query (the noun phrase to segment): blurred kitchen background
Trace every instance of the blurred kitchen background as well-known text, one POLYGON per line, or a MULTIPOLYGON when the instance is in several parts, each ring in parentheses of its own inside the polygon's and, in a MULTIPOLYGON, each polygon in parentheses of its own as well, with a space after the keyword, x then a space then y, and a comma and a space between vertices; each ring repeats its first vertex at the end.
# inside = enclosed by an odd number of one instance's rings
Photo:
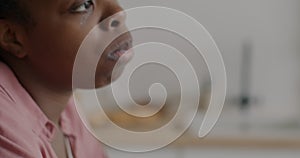
MULTIPOLYGON (((186 54, 192 60, 194 67, 203 67, 197 73, 200 79, 201 90, 200 107, 195 120, 189 130, 178 140, 167 147, 148 153, 127 153, 105 146, 108 155, 112 158, 140 157, 145 158, 155 157, 160 158, 196 158, 200 157, 221 158, 283 158, 298 158, 300 154, 300 32, 300 0, 294 0, 162 0, 119 0, 125 9, 142 6, 163 6, 183 11, 196 19, 210 32, 217 44, 224 59, 228 79, 226 102, 220 119, 210 135, 203 139, 197 138, 197 132, 201 124, 202 118, 205 112, 210 92, 209 76, 202 57, 193 57, 193 54, 186 54)), ((157 116, 140 121, 126 114, 113 106, 114 102, 109 87, 98 90, 98 98, 106 104, 106 112, 115 123, 122 127, 138 131, 143 131, 159 127, 170 120, 170 114, 178 104, 178 95, 173 89, 177 85, 172 85, 175 81, 169 81, 169 77, 164 76, 168 71, 149 65, 147 73, 143 74, 143 78, 136 77, 136 87, 133 86, 133 97, 141 104, 148 104, 148 89, 151 81, 155 81, 161 77, 160 81, 171 89, 165 106, 157 116)), ((89 94, 78 94, 80 101, 89 103, 85 110, 89 114, 88 119, 93 127, 103 130, 107 130, 105 123, 93 107, 97 103, 89 102, 89 94)), ((148 36, 151 41, 155 40, 155 31, 152 30, 152 37, 148 36)), ((175 44, 184 49, 186 47, 175 40, 175 44)), ((141 69, 141 74, 146 71, 141 69)), ((112 134, 111 137, 119 137, 112 134)), ((192 52, 191 49, 185 52, 192 52)))

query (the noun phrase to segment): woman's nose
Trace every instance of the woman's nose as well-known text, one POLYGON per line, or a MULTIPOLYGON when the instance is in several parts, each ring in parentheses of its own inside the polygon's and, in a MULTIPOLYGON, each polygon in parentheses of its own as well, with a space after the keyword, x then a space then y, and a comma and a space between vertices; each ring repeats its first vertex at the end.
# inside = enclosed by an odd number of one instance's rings
POLYGON ((111 30, 116 29, 124 25, 125 24, 126 14, 124 11, 121 11, 117 13, 107 19, 107 26, 106 26, 108 30, 111 30))
POLYGON ((114 3, 104 7, 106 8, 102 19, 100 22, 101 27, 106 31, 113 30, 120 28, 125 25, 126 15, 126 14, 123 10, 118 4, 114 3))

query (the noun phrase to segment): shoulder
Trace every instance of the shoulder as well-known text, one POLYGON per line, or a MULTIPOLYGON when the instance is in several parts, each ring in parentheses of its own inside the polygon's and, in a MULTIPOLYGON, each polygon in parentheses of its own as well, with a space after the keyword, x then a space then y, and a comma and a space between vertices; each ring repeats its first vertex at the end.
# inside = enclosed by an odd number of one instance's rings
POLYGON ((27 129, 31 126, 28 124, 30 121, 30 116, 26 116, 29 110, 22 104, 27 104, 21 101, 26 99, 25 98, 21 98, 17 95, 23 92, 18 84, 19 84, 16 80, 17 80, 7 66, 3 65, 4 64, 0 62, 0 75, 1 73, 0 80, 0 119, 1 121, 0 125, 1 135, 6 134, 7 134, 6 130, 12 130, 9 132, 13 132, 13 130, 18 131, 23 131, 23 129, 27 129))
POLYGON ((0 157, 23 157, 28 158, 32 156, 34 149, 37 149, 38 145, 33 143, 37 136, 32 130, 30 122, 27 118, 22 115, 22 112, 15 103, 11 101, 5 95, 4 97, 1 93, 0 98, 0 121, 1 119, 0 128, 0 157))
POLYGON ((23 157, 28 158, 32 153, 32 148, 36 147, 33 142, 35 136, 37 137, 32 130, 32 121, 30 116, 28 116, 28 110, 22 105, 16 101, 16 96, 13 95, 15 90, 19 90, 14 87, 18 85, 14 84, 12 73, 1 63, 0 64, 0 113, 0 157, 23 157))

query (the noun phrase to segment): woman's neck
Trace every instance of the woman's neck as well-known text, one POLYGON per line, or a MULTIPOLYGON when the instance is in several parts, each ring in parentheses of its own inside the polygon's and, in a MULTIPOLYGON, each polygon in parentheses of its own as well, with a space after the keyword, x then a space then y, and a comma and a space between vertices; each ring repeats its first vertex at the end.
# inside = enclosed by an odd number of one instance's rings
POLYGON ((50 85, 44 82, 39 78, 31 71, 27 67, 23 65, 15 64, 16 65, 11 65, 11 67, 16 75, 20 82, 35 101, 40 108, 48 118, 50 120, 59 127, 59 121, 61 114, 67 105, 72 95, 72 89, 68 90, 63 90, 58 88, 54 86, 50 86, 50 85))

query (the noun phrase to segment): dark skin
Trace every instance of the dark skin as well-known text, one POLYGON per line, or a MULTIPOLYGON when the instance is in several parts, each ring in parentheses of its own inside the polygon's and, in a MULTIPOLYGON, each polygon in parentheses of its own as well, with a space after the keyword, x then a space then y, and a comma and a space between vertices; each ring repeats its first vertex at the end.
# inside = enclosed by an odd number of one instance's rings
MULTIPOLYGON (((122 8, 113 0, 26 0, 24 3, 34 22, 34 25, 25 26, 8 19, 4 19, 0 20, 0 45, 7 53, 0 54, 4 60, 13 70, 19 80, 49 119, 56 125, 58 130, 52 144, 57 156, 60 158, 66 157, 66 153, 64 145, 63 134, 59 129, 59 118, 61 113, 64 109, 72 95, 72 70, 77 51, 82 41, 93 27, 106 18, 122 10, 122 8)), ((96 87, 101 87, 111 83, 111 74, 116 62, 101 58, 98 64, 95 83, 96 87)), ((103 29, 108 32, 116 31, 121 28, 110 29, 109 20, 103 29)), ((117 19, 121 24, 124 23, 124 15, 120 14, 117 19)), ((119 65, 119 67, 124 67, 124 65, 119 65)))

